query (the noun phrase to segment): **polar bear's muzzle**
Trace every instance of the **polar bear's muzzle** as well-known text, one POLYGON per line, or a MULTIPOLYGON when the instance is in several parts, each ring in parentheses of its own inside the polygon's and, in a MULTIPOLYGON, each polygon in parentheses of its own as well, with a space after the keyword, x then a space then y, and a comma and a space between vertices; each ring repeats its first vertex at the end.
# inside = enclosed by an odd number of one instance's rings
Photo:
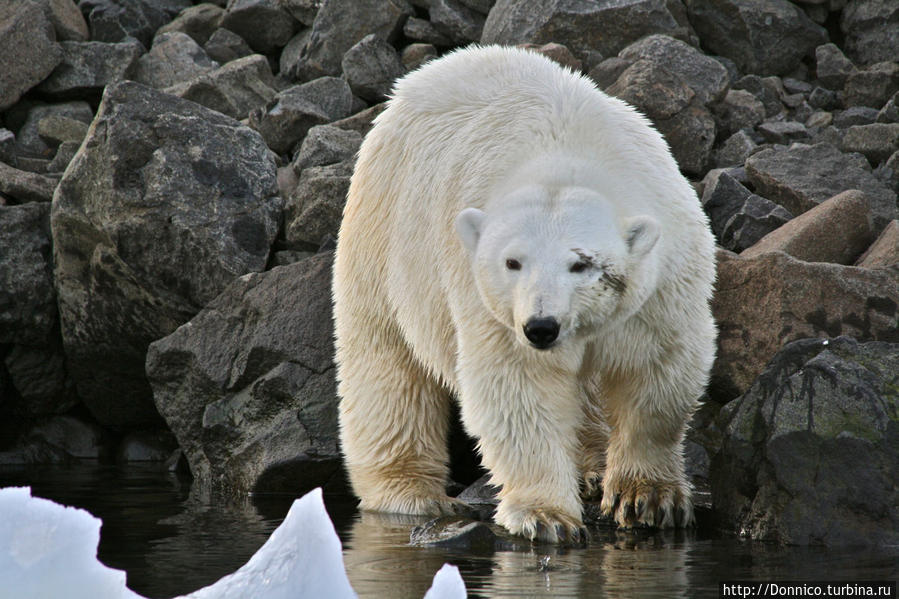
POLYGON ((560 331, 560 324, 554 317, 532 317, 523 325, 523 329, 525 336, 536 349, 544 350, 550 348, 555 340, 557 339, 560 331))

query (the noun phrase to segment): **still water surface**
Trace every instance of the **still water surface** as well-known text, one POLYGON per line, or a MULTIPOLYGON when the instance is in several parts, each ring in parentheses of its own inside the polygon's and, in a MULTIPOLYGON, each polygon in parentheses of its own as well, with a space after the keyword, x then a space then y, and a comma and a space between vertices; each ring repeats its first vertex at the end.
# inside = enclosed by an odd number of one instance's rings
MULTIPOLYGON (((899 575, 899 549, 867 550, 781 547, 733 539, 713 531, 625 533, 607 529, 593 529, 590 545, 582 549, 554 550, 547 547, 473 554, 449 549, 410 547, 409 530, 426 519, 358 513, 352 499, 325 496, 327 507, 342 540, 349 579, 361 597, 422 598, 439 566, 448 561, 459 567, 471 597, 717 598, 719 580, 895 580, 899 575)), ((129 587, 146 597, 163 598, 184 594, 211 583, 242 566, 281 522, 294 498, 283 496, 256 496, 238 504, 201 500, 190 493, 190 481, 152 466, 108 466, 88 462, 68 467, 0 468, 0 486, 31 486, 35 495, 86 509, 103 520, 99 556, 106 565, 127 571, 129 587)))

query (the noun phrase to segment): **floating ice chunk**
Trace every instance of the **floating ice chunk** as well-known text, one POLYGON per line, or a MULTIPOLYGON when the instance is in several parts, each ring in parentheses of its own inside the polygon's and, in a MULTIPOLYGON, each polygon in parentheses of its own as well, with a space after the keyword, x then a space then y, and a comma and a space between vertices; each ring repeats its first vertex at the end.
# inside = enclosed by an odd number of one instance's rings
POLYGON ((264 544, 240 569, 209 586, 187 595, 182 599, 248 599, 252 598, 281 599, 355 598, 356 594, 351 587, 344 567, 340 541, 325 509, 321 489, 317 488, 294 502, 285 519, 264 544))
POLYGON ((84 510, 59 505, 49 500, 32 497, 30 487, 0 489, 0 588, 4 597, 45 598, 64 597, 74 599, 140 599, 139 595, 126 588, 126 572, 109 568, 96 559, 101 521, 84 510))
MULTIPOLYGON (((1 597, 89 599, 144 599, 126 587, 126 573, 105 566, 96 559, 101 521, 83 510, 57 504, 49 500, 31 497, 30 488, 0 488, 0 593, 1 597)), ((343 562, 340 541, 324 507, 321 489, 315 489, 294 502, 284 521, 243 567, 213 584, 179 599, 284 599, 355 598, 356 594, 350 585, 343 562)), ((436 574, 425 599, 464 599, 467 591, 457 568, 446 563, 436 574)))
POLYGON ((467 593, 464 582, 457 567, 447 563, 435 574, 432 585, 425 595, 424 599, 466 599, 467 593))

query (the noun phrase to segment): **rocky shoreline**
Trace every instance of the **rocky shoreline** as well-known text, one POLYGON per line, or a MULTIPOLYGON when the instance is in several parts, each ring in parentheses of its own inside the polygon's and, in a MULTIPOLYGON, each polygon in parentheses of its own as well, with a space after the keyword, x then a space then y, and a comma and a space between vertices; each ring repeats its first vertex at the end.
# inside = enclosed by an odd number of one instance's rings
MULTIPOLYGON (((719 350, 709 391, 692 423, 685 450, 695 482, 711 490, 714 521, 753 538, 792 544, 896 543, 899 524, 899 264, 899 7, 888 0, 645 0, 569 3, 508 0, 234 0, 193 4, 190 0, 25 0, 0 6, 0 297, 0 464, 63 463, 74 459, 149 460, 189 469, 198 485, 213 492, 340 490, 344 483, 338 444, 329 287, 333 245, 356 151, 396 78, 435 57, 472 42, 526 45, 593 79, 602 89, 635 105, 664 133, 683 172, 693 180, 720 246, 714 313, 719 326, 719 350)), ((468 483, 479 475, 461 434, 456 477, 468 483)))

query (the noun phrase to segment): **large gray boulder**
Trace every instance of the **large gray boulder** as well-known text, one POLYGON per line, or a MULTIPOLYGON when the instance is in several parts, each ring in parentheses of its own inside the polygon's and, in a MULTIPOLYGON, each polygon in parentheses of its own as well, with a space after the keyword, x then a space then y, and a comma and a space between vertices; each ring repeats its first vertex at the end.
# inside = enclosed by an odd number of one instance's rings
POLYGON ((741 71, 762 75, 782 75, 790 72, 798 66, 803 57, 813 52, 816 47, 828 41, 825 29, 816 24, 797 6, 787 0, 685 0, 690 19, 705 47, 734 61, 741 71))
POLYGON ((231 61, 216 69, 206 72, 191 80, 165 88, 166 92, 192 101, 237 119, 245 119, 252 110, 265 106, 277 94, 275 80, 267 60, 263 55, 253 54, 231 61))
POLYGON ((480 41, 484 43, 514 44, 527 43, 541 44, 551 42, 563 44, 578 56, 594 50, 605 56, 615 55, 627 45, 649 34, 662 33, 693 43, 698 42, 681 3, 662 0, 601 0, 593 2, 578 0, 498 0, 489 12, 480 41))
POLYGON ((0 371, 5 368, 13 393, 5 393, 0 380, 0 409, 7 413, 30 417, 63 412, 73 406, 76 400, 70 380, 67 376, 56 327, 57 321, 56 295, 53 286, 49 203, 29 203, 15 206, 0 206, 0 356, 4 355, 0 364, 0 371))
POLYGON ((285 205, 285 237, 289 246, 299 248, 317 247, 328 239, 336 239, 338 233, 353 170, 353 160, 324 166, 306 167, 300 176, 295 190, 289 197, 285 205))
POLYGON ((895 93, 899 92, 899 63, 892 61, 883 61, 853 72, 848 76, 844 88, 844 102, 850 106, 863 106, 878 109, 882 108, 895 93))
POLYGON ((404 0, 324 0, 315 17, 309 40, 292 75, 302 80, 309 80, 328 75, 339 75, 341 71, 341 61, 345 52, 368 34, 373 34, 391 43, 401 31, 406 19, 413 14, 413 8, 404 0))
POLYGON ((90 39, 94 41, 119 42, 132 37, 140 41, 146 48, 150 47, 152 39, 158 29, 169 22, 183 10, 192 6, 191 0, 79 0, 79 8, 86 17, 90 30, 90 39))
POLYGON ((0 3, 0 54, 3 64, 0 70, 0 112, 15 104, 24 93, 42 81, 58 65, 62 58, 62 52, 57 43, 54 29, 47 13, 39 2, 31 0, 21 0, 17 2, 8 1, 0 3))
POLYGON ((55 277, 64 345, 79 393, 98 421, 112 427, 136 427, 158 421, 143 368, 147 345, 185 323, 237 276, 265 268, 271 244, 277 233, 281 210, 274 159, 256 132, 217 112, 132 82, 124 82, 108 88, 83 146, 67 170, 54 197, 51 217, 55 262, 55 277))
POLYGON ((176 31, 185 33, 201 45, 205 44, 213 33, 220 27, 226 11, 221 7, 211 3, 205 2, 183 10, 175 19, 157 31, 156 35, 176 31))
POLYGON ((286 9, 281 0, 228 0, 227 11, 224 15, 221 24, 223 28, 230 30, 242 37, 257 53, 269 53, 286 45, 292 36, 298 24, 293 17, 286 9))
POLYGON ((47 118, 52 116, 69 118, 77 120, 89 125, 94 116, 93 111, 88 103, 84 101, 72 101, 52 104, 37 103, 29 108, 24 122, 16 135, 17 146, 20 154, 41 157, 51 154, 51 148, 41 137, 39 133, 40 122, 47 118))
POLYGON ((620 58, 628 60, 649 60, 661 66, 674 75, 693 91, 698 102, 705 106, 723 99, 730 83, 727 70, 720 62, 704 54, 696 48, 669 35, 653 34, 629 45, 618 54, 620 58))
POLYGON ((792 342, 779 351, 745 395, 722 410, 725 426, 723 447, 712 462, 711 480, 715 509, 735 528, 753 539, 800 545, 895 545, 899 540, 899 422, 895 419, 899 408, 899 344, 882 342, 858 343, 847 336, 834 339, 805 339, 792 342))
POLYGON ((804 338, 849 335, 861 341, 899 341, 896 323, 899 312, 899 272, 888 269, 876 270, 818 262, 804 262, 781 252, 766 253, 749 258, 743 258, 719 249, 715 292, 712 302, 712 311, 719 328, 717 359, 712 370, 710 394, 718 400, 733 399, 748 390, 767 362, 785 343, 804 338))
POLYGON ((391 90, 395 81, 405 73, 405 69, 395 49, 385 41, 372 34, 365 37, 346 52, 341 63, 344 75, 353 93, 357 96, 374 103, 384 101, 391 90))
POLYGON ((85 20, 79 9, 75 0, 39 0, 48 8, 50 20, 54 27, 58 41, 86 41, 89 36, 89 31, 85 20))
POLYGON ((10 405, 5 406, 10 412, 22 417, 32 417, 64 413, 76 405, 78 401, 73 384, 67 373, 64 354, 58 340, 54 340, 50 345, 13 345, 3 361, 15 392, 10 405))
POLYGON ((99 94, 105 86, 131 77, 139 59, 145 52, 144 47, 137 40, 130 39, 117 43, 93 42, 61 42, 62 54, 62 61, 47 79, 38 86, 38 90, 44 93, 70 96, 74 94, 99 94))
POLYGON ((723 98, 729 82, 727 71, 721 63, 704 55, 700 51, 686 43, 666 35, 657 34, 646 37, 628 46, 620 52, 619 59, 632 62, 606 91, 632 104, 649 117, 666 139, 681 169, 696 176, 704 173, 716 135, 716 124, 707 106, 723 98))
POLYGON ((56 178, 17 169, 0 161, 0 193, 21 202, 49 202, 51 199, 58 182, 56 178))
POLYGON ((303 170, 310 167, 321 166, 347 161, 353 161, 362 143, 362 136, 358 131, 344 129, 331 125, 321 125, 310 128, 295 156, 291 165, 297 177, 302 175, 303 170))
POLYGON ((465 3, 458 0, 429 0, 428 13, 431 23, 437 31, 456 44, 463 45, 480 40, 485 22, 487 12, 481 13, 465 5, 465 3))
POLYGON ((820 45, 815 51, 816 63, 816 75, 821 84, 831 90, 841 90, 847 79, 856 69, 855 65, 847 58, 839 47, 832 43, 820 45))
POLYGON ((16 344, 39 345, 46 344, 56 323, 56 299, 52 276, 52 258, 49 219, 50 207, 48 203, 29 203, 15 206, 0 206, 0 344, 16 344))
POLYGON ((313 126, 331 122, 350 116, 353 105, 353 98, 351 90, 346 80, 334 77, 322 77, 306 83, 290 87, 280 92, 265 106, 252 111, 249 116, 250 126, 257 130, 271 149, 280 154, 288 152, 304 138, 309 129, 313 126))
POLYGON ((219 66, 216 62, 212 60, 193 38, 182 32, 174 31, 155 35, 151 49, 139 59, 134 73, 133 80, 158 89, 163 89, 201 75, 219 66))
POLYGON ((899 44, 899 5, 893 0, 856 0, 847 4, 841 13, 840 26, 845 35, 845 42, 847 53, 860 64, 868 64, 884 61, 896 61, 899 44))
POLYGON ((851 189, 863 190, 869 202, 873 216, 875 233, 879 233, 887 224, 897 216, 896 193, 874 176, 866 159, 858 154, 841 152, 833 146, 824 142, 813 145, 795 144, 789 147, 777 146, 753 154, 746 162, 746 170, 750 180, 759 194, 783 206, 793 214, 797 216, 841 192, 851 189))
POLYGON ((250 274, 236 280, 190 322, 150 346, 145 365, 158 409, 179 441, 198 485, 212 490, 239 493, 256 490, 297 492, 341 479, 341 461, 338 445, 336 384, 334 376, 330 286, 332 253, 326 253, 260 274, 250 274))

